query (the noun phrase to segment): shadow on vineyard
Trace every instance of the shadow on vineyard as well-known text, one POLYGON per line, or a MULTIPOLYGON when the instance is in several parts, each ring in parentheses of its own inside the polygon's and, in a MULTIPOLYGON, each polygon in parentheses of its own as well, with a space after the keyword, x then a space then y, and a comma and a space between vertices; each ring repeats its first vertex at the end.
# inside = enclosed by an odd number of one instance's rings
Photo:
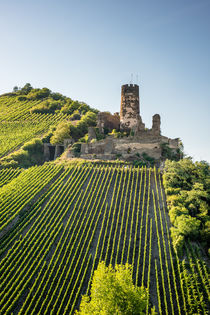
POLYGON ((100 261, 105 261, 106 265, 125 264, 126 262, 132 265, 133 283, 138 286, 144 285, 149 290, 149 299, 147 303, 147 314, 153 305, 160 314, 179 314, 190 313, 191 309, 205 313, 206 309, 205 301, 209 293, 208 288, 205 284, 208 273, 206 266, 196 258, 198 254, 188 242, 186 246, 193 274, 189 273, 184 260, 180 260, 173 252, 169 232, 170 225, 162 182, 161 174, 154 169, 89 165, 66 167, 46 163, 45 165, 31 168, 19 174, 8 169, 8 174, 2 173, 2 181, 6 183, 2 188, 0 204, 1 213, 0 218, 0 232, 4 232, 1 242, 0 249, 1 261, 0 302, 2 314, 73 314, 75 310, 79 308, 82 294, 90 292, 91 281, 94 271, 100 261), (191 285, 198 290, 191 295, 191 285), (15 218, 14 225, 10 224, 15 218), (193 297, 197 299, 195 304, 193 297))

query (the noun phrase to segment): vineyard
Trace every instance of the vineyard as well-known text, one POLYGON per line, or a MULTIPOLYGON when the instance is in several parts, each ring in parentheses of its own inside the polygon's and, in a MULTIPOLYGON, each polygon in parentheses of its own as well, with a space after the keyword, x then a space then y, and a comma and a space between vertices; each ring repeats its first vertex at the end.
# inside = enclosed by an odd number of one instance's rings
POLYGON ((0 304, 1 314, 73 314, 79 307, 82 294, 89 293, 93 273, 100 261, 110 264, 128 263, 132 264, 133 282, 138 286, 144 285, 148 289, 149 295, 146 312, 148 315, 153 305, 159 314, 208 314, 208 301, 210 297, 207 266, 202 259, 199 249, 192 243, 186 241, 185 248, 186 255, 182 261, 173 251, 169 231, 170 225, 161 175, 156 169, 97 165, 65 166, 46 163, 42 166, 36 166, 23 171, 7 169, 0 171, 0 293, 0 304))
POLYGON ((6 96, 1 96, 0 101, 0 126, 1 130, 0 139, 1 146, 0 147, 0 158, 8 154, 18 148, 26 142, 36 137, 39 137, 48 132, 51 125, 56 126, 60 122, 66 119, 68 115, 60 113, 56 114, 52 114, 48 113, 46 114, 30 113, 30 109, 35 106, 41 103, 41 101, 22 101, 14 100, 14 98, 9 98, 6 96))

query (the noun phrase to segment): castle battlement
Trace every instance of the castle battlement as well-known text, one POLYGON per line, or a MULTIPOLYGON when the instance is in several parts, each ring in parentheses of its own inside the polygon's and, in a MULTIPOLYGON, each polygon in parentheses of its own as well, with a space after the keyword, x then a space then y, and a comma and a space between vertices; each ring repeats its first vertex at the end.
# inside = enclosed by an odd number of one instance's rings
POLYGON ((121 88, 135 88, 133 87, 138 88, 140 87, 136 84, 126 84, 121 86, 123 87, 121 88))

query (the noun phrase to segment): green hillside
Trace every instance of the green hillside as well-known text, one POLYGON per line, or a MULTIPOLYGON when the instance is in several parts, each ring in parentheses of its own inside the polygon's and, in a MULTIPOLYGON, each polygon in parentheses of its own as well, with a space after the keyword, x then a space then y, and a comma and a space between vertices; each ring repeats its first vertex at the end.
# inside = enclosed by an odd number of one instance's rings
POLYGON ((14 88, 15 92, 0 95, 0 156, 0 168, 11 167, 27 167, 36 164, 40 164, 44 162, 42 154, 27 157, 30 153, 26 146, 24 149, 24 144, 30 142, 30 146, 34 146, 34 151, 44 151, 40 147, 43 142, 50 142, 50 138, 54 136, 54 143, 59 143, 65 136, 69 138, 71 137, 68 131, 71 127, 73 129, 73 135, 77 138, 83 137, 87 131, 87 125, 97 119, 95 114, 99 111, 92 108, 83 102, 75 101, 58 93, 52 93, 48 88, 36 89, 32 88, 30 84, 26 84, 22 89, 18 89, 14 88), (42 142, 34 143, 34 139, 42 139, 42 142), (12 153, 8 158, 7 155, 12 153), (24 150, 16 152, 20 149, 24 150), (78 121, 79 123, 77 128, 78 121))
POLYGON ((208 270, 205 263, 201 258, 199 248, 191 243, 185 242, 185 248, 189 261, 179 259, 174 253, 169 232, 170 226, 160 172, 152 169, 141 169, 118 167, 96 166, 78 166, 66 167, 46 164, 43 166, 30 168, 1 188, 0 219, 1 253, 1 291, 0 296, 2 313, 7 314, 72 314, 79 305, 82 295, 90 289, 91 277, 100 260, 113 264, 129 262, 133 267, 133 282, 139 286, 144 285, 149 290, 149 298, 147 306, 147 313, 154 304, 158 312, 165 314, 203 314, 207 312, 209 292, 208 281, 208 270))
MULTIPOLYGON (((137 167, 122 161, 93 161, 61 159, 49 162, 43 160, 43 143, 60 139, 65 134, 74 135, 75 139, 84 137, 89 124, 94 124, 97 111, 82 102, 75 101, 46 89, 34 89, 27 84, 21 89, 14 89, 14 92, 0 96, 0 269, 0 314, 73 314, 79 309, 82 296, 90 293, 93 276, 99 262, 105 262, 106 266, 130 263, 133 283, 136 287, 145 287, 147 292, 145 314, 154 314, 154 307, 158 314, 208 314, 210 310, 209 262, 208 251, 210 240, 210 165, 205 161, 193 163, 191 159, 184 159, 178 162, 166 161, 164 169, 137 167)), ((128 312, 121 314, 133 314, 128 312)))

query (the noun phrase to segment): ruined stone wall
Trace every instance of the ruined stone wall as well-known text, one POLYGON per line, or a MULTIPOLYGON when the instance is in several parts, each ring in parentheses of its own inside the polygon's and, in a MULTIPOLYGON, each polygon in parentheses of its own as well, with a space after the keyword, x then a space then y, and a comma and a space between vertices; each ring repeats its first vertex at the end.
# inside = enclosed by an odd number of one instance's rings
POLYGON ((120 117, 116 112, 113 116, 111 113, 107 112, 99 112, 98 114, 98 118, 97 127, 98 127, 100 132, 103 133, 105 128, 106 129, 110 131, 110 132, 114 129, 119 130, 120 126, 120 117))
POLYGON ((135 84, 129 84, 131 85, 126 84, 121 87, 121 98, 120 119, 120 129, 123 130, 129 130, 133 129, 137 126, 139 118, 140 111, 139 106, 139 86, 135 84))
POLYGON ((148 156, 152 157, 158 161, 162 160, 162 154, 161 143, 167 143, 171 149, 176 149, 177 139, 170 139, 164 136, 160 136, 154 137, 154 134, 152 130, 147 130, 149 131, 145 131, 143 136, 131 136, 123 138, 115 138, 112 136, 107 136, 105 139, 91 143, 82 143, 81 148, 81 158, 87 159, 91 159, 114 160, 118 156, 127 161, 134 159, 135 160, 139 154, 141 155, 145 152, 148 156))

